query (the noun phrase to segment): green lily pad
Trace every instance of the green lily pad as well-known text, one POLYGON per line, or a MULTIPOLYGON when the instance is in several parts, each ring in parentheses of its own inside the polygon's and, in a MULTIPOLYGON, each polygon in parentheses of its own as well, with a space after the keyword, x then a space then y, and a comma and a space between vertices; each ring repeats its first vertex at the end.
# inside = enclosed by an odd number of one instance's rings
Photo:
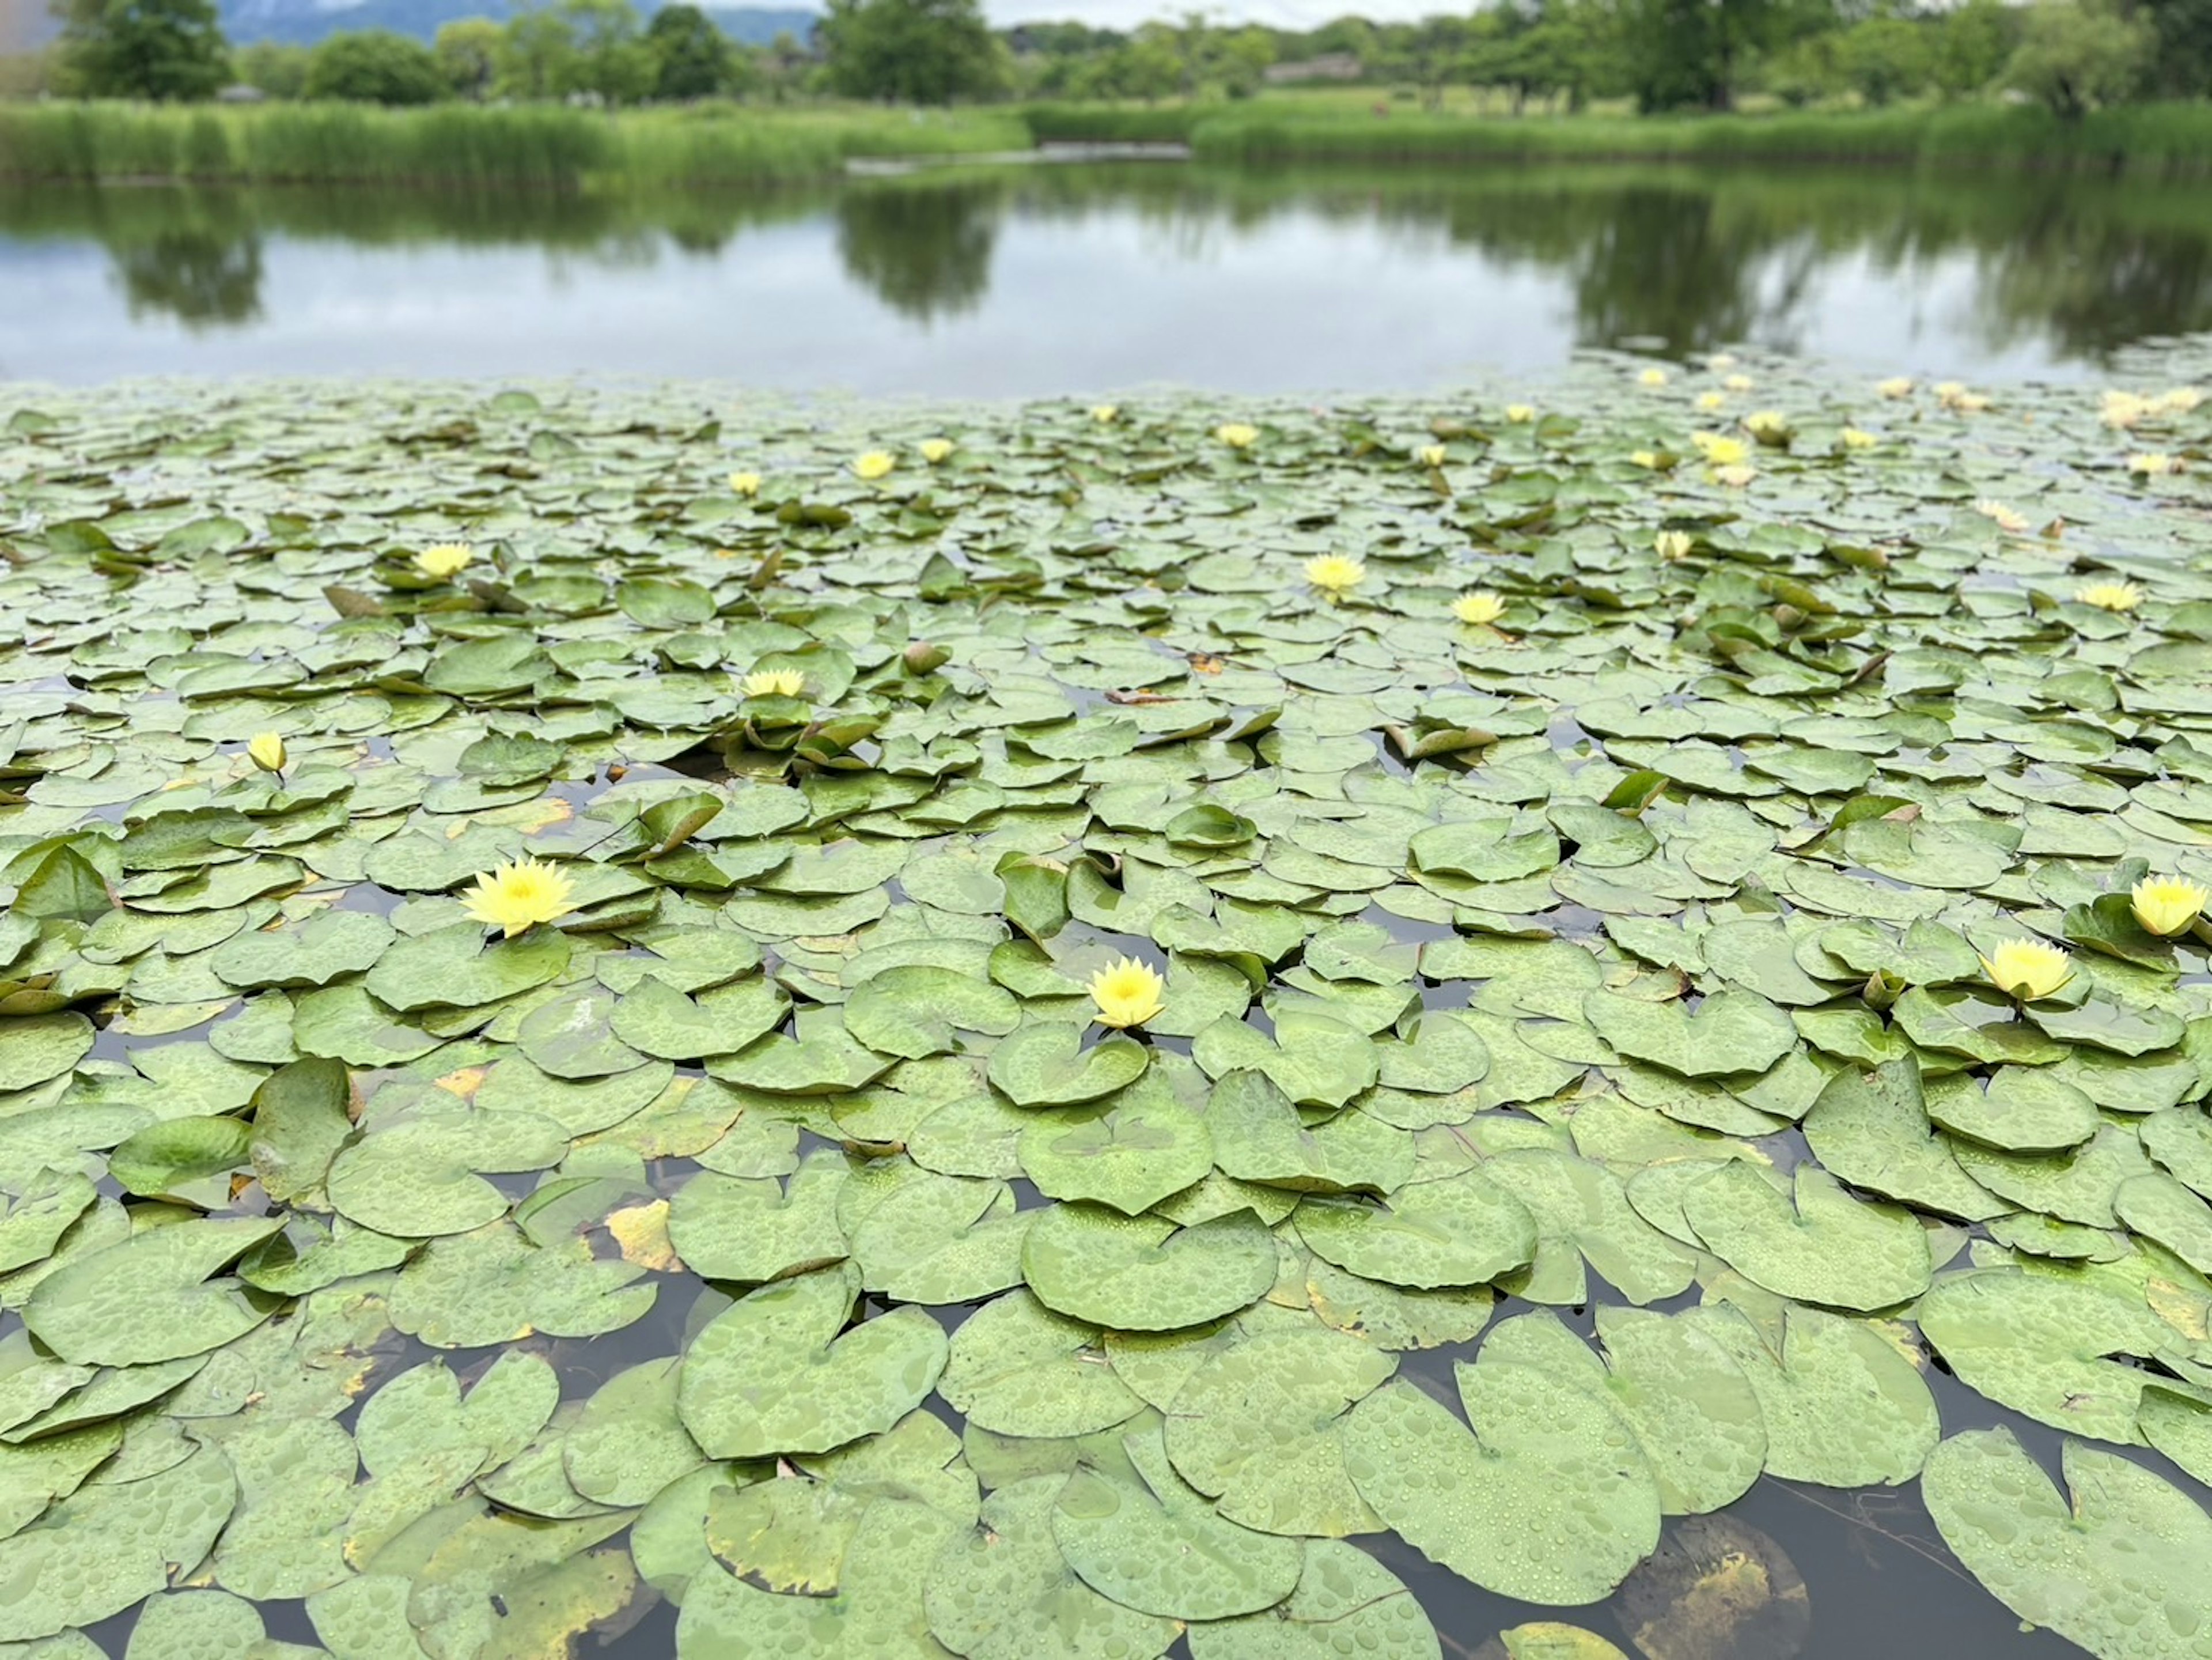
POLYGON ((1711 1336, 1735 1360, 1757 1395, 1767 1443, 1765 1470, 1778 1477, 1842 1488, 1905 1482, 1917 1475, 1941 1433, 1936 1404, 1918 1368, 1893 1339, 1873 1323, 1795 1304, 1778 1304, 1759 1321, 1730 1302, 1710 1301, 1684 1316, 1711 1336))
POLYGON ((103 1620, 167 1587, 171 1563, 202 1561, 231 1515, 238 1489, 230 1465, 220 1451, 203 1447, 166 1468, 134 1481, 89 1484, 57 1505, 40 1522, 0 1542, 0 1574, 27 1589, 0 1614, 0 1641, 24 1642, 103 1620))
POLYGON ((1143 1073, 1150 1052, 1127 1037, 1111 1037, 1085 1049, 1081 1047, 1079 1029, 1065 1024, 1026 1026, 1000 1042, 991 1052, 988 1066, 989 1081, 1018 1107, 1070 1105, 1097 1099, 1128 1085, 1143 1073))
POLYGON ((1071 1319, 1127 1331, 1165 1330, 1194 1325, 1247 1306, 1265 1292, 1277 1277, 1273 1237, 1250 1211, 1237 1211, 1184 1228, 1156 1216, 1127 1217, 1094 1205, 1060 1205, 1042 1214, 1027 1231, 1022 1251, 1022 1270, 1031 1292, 1043 1305, 1071 1319))
POLYGON ((2212 1620, 2212 1603, 2199 1567, 2212 1543, 2212 1521, 2193 1499, 2125 1458, 2068 1440, 2061 1457, 2070 1502, 2007 1428, 1964 1432, 1946 1441, 1929 1458, 1923 1483, 1929 1511, 1945 1541, 1987 1589, 2027 1623, 2047 1627, 2096 1655, 2183 1657, 2198 1651, 2212 1620))
POLYGON ((1069 1566, 1054 1538, 1054 1517, 1065 1477, 1039 1476, 1000 1488, 985 1501, 979 1527, 953 1538, 926 1577, 929 1632, 945 1647, 969 1660, 1079 1660, 1095 1654, 1149 1660, 1164 1653, 1179 1632, 1176 1621, 1124 1607, 1089 1588, 1069 1566))
POLYGON ((1389 1525, 1426 1557, 1497 1594, 1549 1606, 1581 1605, 1602 1600, 1658 1541, 1662 1507, 1657 1481, 1627 1424, 1596 1394, 1559 1386, 1547 1371, 1486 1359, 1477 1365, 1456 1363, 1454 1372, 1472 1432, 1442 1405, 1401 1381, 1386 1384, 1353 1408, 1346 1429, 1346 1465, 1359 1493, 1389 1525))
POLYGON ((1345 1473, 1342 1432, 1343 1414, 1395 1372, 1395 1360, 1361 1339, 1326 1329, 1312 1331, 1261 1332, 1202 1363, 1177 1391, 1166 1417, 1166 1449, 1178 1472, 1198 1490, 1212 1496, 1221 1517, 1260 1531, 1334 1538, 1373 1530, 1381 1525, 1345 1473))
POLYGON ((473 1347, 517 1341, 536 1331, 562 1337, 587 1337, 621 1329, 644 1316, 657 1296, 653 1285, 635 1285, 640 1270, 623 1261, 598 1262, 582 1238, 552 1246, 536 1243, 507 1222, 496 1222, 469 1233, 434 1237, 401 1274, 391 1294, 392 1326, 436 1347, 473 1347))
POLYGON ((23 1090, 67 1073, 91 1049, 96 1035, 90 1021, 72 1011, 19 1018, 0 1018, 0 1091, 23 1090))
POLYGON ((1911 1301, 1929 1285, 1932 1265, 1925 1232, 1911 1213, 1894 1207, 1854 1201, 1828 1173, 1809 1164, 1797 1167, 1793 1194, 1784 1194, 1750 1164, 1729 1160, 1688 1188, 1683 1196, 1684 1216, 1705 1245, 1753 1281, 1784 1296, 1841 1309, 1872 1311, 1911 1301))
POLYGON ((1700 1514, 1721 1509, 1747 1492, 1764 1468, 1767 1443, 1759 1400, 1742 1370, 1717 1341, 1692 1321, 1642 1310, 1607 1309, 1598 1322, 1602 1359, 1548 1312, 1520 1316, 1493 1327, 1483 1341, 1484 1358, 1528 1365, 1550 1373, 1561 1385, 1598 1392, 1632 1429, 1658 1481, 1662 1511, 1668 1515, 1700 1514))
POLYGON ((1194 1660, 1328 1660, 1348 1653, 1373 1657, 1373 1660, 1442 1660, 1437 1633, 1410 1590, 1364 1551, 1334 1540, 1316 1540, 1307 1544, 1304 1568, 1293 1593, 1275 1610, 1190 1627, 1188 1639, 1194 1660))
POLYGON ((1255 1531, 1222 1517, 1170 1464, 1158 1426, 1122 1438, 1130 1475, 1079 1466, 1060 1488, 1051 1517, 1052 1535, 1067 1564, 1087 1585, 1126 1608, 1183 1620, 1225 1619, 1272 1607, 1291 1593, 1302 1569, 1303 1548, 1296 1540, 1255 1531))
POLYGON ((1412 1173, 1414 1154, 1412 1135, 1352 1109, 1309 1125, 1278 1085, 1264 1072, 1238 1069, 1219 1078, 1208 1101, 1205 1125, 1210 1132, 1213 1158, 1225 1173, 1237 1179, 1304 1192, 1363 1192, 1385 1194, 1396 1190, 1412 1173))
POLYGON ((1004 1435, 1036 1438, 1075 1437, 1119 1425, 1139 1409, 1142 1401, 1103 1362, 1099 1328, 1057 1315, 1024 1290, 994 1300, 962 1323, 953 1338, 939 1391, 971 1425, 1004 1435))
POLYGON ((2136 1406, 2150 1374, 2115 1357, 2154 1355, 2172 1341, 2172 1333, 2139 1301, 2103 1280, 2071 1280, 2014 1268, 1992 1268, 1943 1276, 1923 1299, 1917 1316, 1922 1332, 1960 1381, 2002 1406, 2072 1433, 2124 1444, 2133 1441, 2136 1406))
POLYGON ((678 1411, 684 1425, 709 1456, 739 1458, 824 1451, 888 1427, 927 1397, 946 1365, 947 1341, 937 1323, 919 1309, 900 1308, 845 1330, 858 1291, 858 1273, 842 1266, 803 1274, 757 1290, 711 1321, 690 1343, 678 1390, 678 1411))
POLYGON ((213 1275, 282 1225, 279 1219, 185 1221, 161 1226, 69 1262, 40 1282, 21 1310, 24 1322, 39 1341, 64 1359, 77 1364, 128 1366, 199 1355, 235 1340, 269 1317, 276 1304, 231 1279, 213 1275))
POLYGON ((1296 1223, 1300 1237, 1318 1256, 1354 1274, 1400 1286, 1424 1289, 1482 1285, 1532 1261, 1539 1240, 1536 1221, 1514 1194, 1479 1171, 1468 1171, 1445 1180, 1415 1183, 1397 1190, 1381 1206, 1352 1200, 1310 1199, 1301 1203, 1296 1223))
POLYGON ((1020 1167, 1042 1193, 1060 1201, 1095 1202, 1133 1217, 1203 1177, 1215 1161, 1212 1128, 1218 1107, 1202 1119, 1163 1091, 1152 1099, 1139 1100, 1141 1084, 1104 1110, 1079 1110, 1032 1121, 1022 1129, 1016 1153, 1020 1167))
POLYGON ((1754 993, 1737 991, 1716 993, 1691 1012, 1672 1003, 1653 1003, 1613 993, 1595 990, 1583 997, 1583 1017, 1619 1053, 1693 1079, 1764 1071, 1791 1049, 1797 1038, 1786 1013, 1754 993))
MULTIPOLYGON (((1826 1171, 1858 1188, 1902 1204, 1969 1221, 1984 1221, 2008 1207, 1966 1175, 1944 1140, 1936 1134, 1931 1118, 1955 1128, 1949 1118, 1940 1116, 1937 1101, 1951 1104, 1950 1079, 1929 1079, 1924 1086, 1918 1065, 1910 1060, 1884 1062, 1869 1073, 1849 1068, 1828 1080, 1802 1124, 1807 1141, 1826 1171)), ((1980 1087, 1968 1079, 1966 1090, 1979 1102, 1980 1087)))
POLYGON ((415 1237, 470 1232, 506 1214, 507 1196, 479 1173, 536 1170, 555 1164, 567 1150, 567 1139, 551 1121, 521 1113, 480 1113, 456 1106, 431 1105, 396 1122, 379 1126, 336 1154, 325 1183, 332 1206, 352 1222, 386 1235, 415 1237))
POLYGON ((210 967, 222 980, 242 988, 321 987, 343 976, 367 972, 374 966, 395 936, 386 919, 370 912, 328 909, 300 924, 237 934, 211 953, 210 967))

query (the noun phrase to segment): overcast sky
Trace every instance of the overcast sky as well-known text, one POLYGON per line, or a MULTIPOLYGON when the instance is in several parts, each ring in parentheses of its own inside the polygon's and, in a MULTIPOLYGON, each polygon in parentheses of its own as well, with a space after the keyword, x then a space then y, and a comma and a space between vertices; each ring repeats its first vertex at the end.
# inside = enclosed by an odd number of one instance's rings
MULTIPOLYGON (((1235 25, 1255 21, 1289 28, 1309 29, 1352 11, 1374 21, 1409 21, 1440 12, 1468 10, 1466 0, 1235 0, 1235 3, 1199 6, 1212 22, 1235 25)), ((1001 27, 1035 21, 1079 21, 1096 26, 1125 29, 1146 21, 1177 16, 1187 8, 1173 0, 984 0, 984 9, 993 23, 1001 27)))

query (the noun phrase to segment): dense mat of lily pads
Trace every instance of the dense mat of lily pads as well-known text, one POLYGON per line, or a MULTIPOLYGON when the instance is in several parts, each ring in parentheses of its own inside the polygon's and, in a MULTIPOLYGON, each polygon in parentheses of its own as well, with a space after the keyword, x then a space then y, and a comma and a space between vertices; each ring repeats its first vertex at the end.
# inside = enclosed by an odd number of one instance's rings
MULTIPOLYGON (((1382 1533, 1494 1593, 1571 1612, 1606 1600, 1662 1543, 1772 1476, 1840 1488, 1918 1482, 1943 1539, 1996 1598, 2100 1657, 2211 1656, 2212 988, 2198 884, 2212 873, 2212 407, 2185 389, 2212 350, 2139 362, 2134 392, 1858 385, 1765 365, 1651 370, 1601 360, 1519 398, 1217 408, 1194 400, 932 411, 761 403, 709 389, 210 387, 8 395, 0 435, 0 1652, 79 1657, 141 1601, 129 1658, 320 1652, 264 1635, 264 1607, 295 1601, 340 1660, 555 1654, 672 1604, 684 1655, 1146 1657, 1437 1656, 1431 1612, 1360 1543, 1382 1533), (1943 1423, 1926 1375, 1934 1365, 2063 1445, 1943 1423)), ((1512 1654, 1646 1641, 1601 1610, 1501 1634, 1512 1654)))

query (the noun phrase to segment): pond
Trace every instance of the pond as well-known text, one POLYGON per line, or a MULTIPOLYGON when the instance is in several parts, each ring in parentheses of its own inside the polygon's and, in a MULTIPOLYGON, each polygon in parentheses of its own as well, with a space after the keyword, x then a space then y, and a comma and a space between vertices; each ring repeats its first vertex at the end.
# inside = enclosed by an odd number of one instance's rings
POLYGON ((1609 173, 1262 179, 1162 167, 927 174, 741 202, 507 204, 131 191, 10 198, 10 372, 442 370, 518 377, 0 388, 0 1646, 49 1659, 908 1659, 1858 1660, 1870 1652, 2033 1660, 2212 1658, 2212 338, 2129 344, 2193 317, 2192 239, 2129 192, 1994 196, 1901 179, 1609 173), (1176 377, 1235 388, 1452 379, 1458 351, 1525 371, 1516 395, 1128 392, 1031 404, 811 396, 817 386, 1038 392, 1176 377), (2045 272, 2035 319, 1845 341, 1832 298, 1950 269, 1982 305, 2045 272), (1167 289, 1286 283, 1285 249, 1334 242, 1371 261, 1314 256, 1340 301, 1176 322, 1167 289), (1341 302, 1402 246, 1436 294, 1341 302), (1754 347, 1701 361, 1690 346, 1745 336, 1848 359, 1840 371, 1754 347), (1969 386, 1875 379, 1900 366, 1963 366, 1969 386), (1176 374, 1170 335, 1219 353, 1176 374))
POLYGON ((706 374, 763 386, 942 395, 1047 396, 1160 383, 1242 392, 1410 389, 1462 383, 1480 371, 1539 372, 1580 348, 1634 342, 1679 354, 1741 341, 1866 367, 1965 378, 2036 371, 2089 376, 2123 343, 2212 326, 2212 212, 2203 185, 1898 172, 1618 167, 1243 171, 1153 161, 956 168, 805 188, 654 199, 145 188, 0 190, 0 377, 74 382, 165 374, 706 374))

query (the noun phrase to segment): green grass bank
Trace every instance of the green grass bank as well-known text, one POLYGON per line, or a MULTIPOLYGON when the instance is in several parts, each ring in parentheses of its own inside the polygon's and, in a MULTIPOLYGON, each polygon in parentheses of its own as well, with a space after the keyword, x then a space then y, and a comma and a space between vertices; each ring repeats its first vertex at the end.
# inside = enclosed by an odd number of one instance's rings
POLYGON ((1031 134, 1017 112, 1006 110, 918 112, 836 106, 793 111, 722 108, 604 112, 549 106, 484 107, 459 105, 404 111, 319 103, 240 109, 97 103, 0 106, 0 177, 61 181, 173 179, 237 183, 325 183, 573 188, 605 176, 631 185, 673 185, 817 177, 836 172, 848 156, 971 154, 1028 148, 1031 134))
POLYGON ((1878 111, 1643 118, 1601 115, 1507 119, 1423 112, 1388 100, 1334 94, 1272 96, 1238 105, 1129 106, 1031 105, 1022 114, 1038 142, 1186 142, 1205 160, 1267 161, 1771 161, 2080 169, 2180 173, 2212 172, 2212 103, 2140 105, 2098 112, 2078 122, 2064 122, 2039 108, 1981 104, 1878 111))
POLYGON ((851 157, 978 155, 1056 143, 1188 142, 1200 159, 1218 162, 1773 161, 2119 172, 2167 177, 2212 173, 2212 103, 2147 105, 2106 110, 2070 124, 2037 109, 1984 104, 1876 112, 1641 119, 1615 116, 1498 118, 1425 113, 1384 102, 1388 114, 1342 97, 1284 95, 1234 106, 1036 105, 932 112, 850 106, 769 110, 730 106, 603 112, 548 106, 451 106, 401 112, 319 103, 240 109, 96 103, 0 104, 0 178, 48 181, 185 179, 213 183, 323 183, 574 189, 601 179, 634 186, 683 186, 829 176, 851 157))

